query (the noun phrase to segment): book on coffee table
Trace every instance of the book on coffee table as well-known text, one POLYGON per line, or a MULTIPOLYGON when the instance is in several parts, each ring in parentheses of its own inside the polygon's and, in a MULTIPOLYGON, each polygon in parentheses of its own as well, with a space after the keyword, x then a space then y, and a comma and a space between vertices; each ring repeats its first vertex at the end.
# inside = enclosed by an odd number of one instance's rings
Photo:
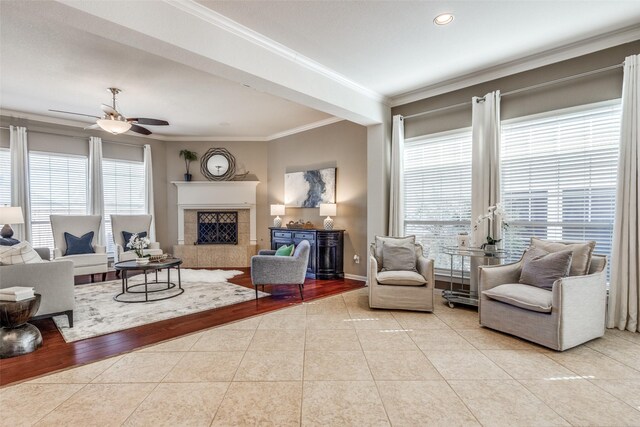
POLYGON ((0 289, 0 301, 19 301, 35 297, 34 288, 30 287, 11 287, 9 288, 0 289))

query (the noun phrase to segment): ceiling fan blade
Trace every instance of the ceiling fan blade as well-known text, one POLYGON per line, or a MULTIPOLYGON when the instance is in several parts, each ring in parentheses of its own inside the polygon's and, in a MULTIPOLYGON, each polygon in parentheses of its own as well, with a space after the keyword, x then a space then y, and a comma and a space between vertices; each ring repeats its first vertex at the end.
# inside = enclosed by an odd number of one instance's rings
POLYGON ((130 130, 129 128, 130 131, 145 135, 149 135, 153 133, 152 132, 145 128, 141 126, 135 125, 137 124, 132 124, 130 130))
POLYGON ((101 129, 99 125, 97 123, 92 125, 91 125, 84 128, 84 130, 90 130, 101 129))
POLYGON ((116 116, 120 116, 120 115, 115 109, 108 105, 104 104, 102 104, 101 107, 103 112, 109 115, 116 116))
POLYGON ((98 116, 85 114, 59 110, 51 109, 47 110, 51 112, 56 112, 60 113, 76 115, 90 117, 98 119, 101 118, 98 116))
POLYGON ((128 118, 127 121, 145 125, 164 126, 170 125, 167 121, 163 120, 147 118, 128 118))

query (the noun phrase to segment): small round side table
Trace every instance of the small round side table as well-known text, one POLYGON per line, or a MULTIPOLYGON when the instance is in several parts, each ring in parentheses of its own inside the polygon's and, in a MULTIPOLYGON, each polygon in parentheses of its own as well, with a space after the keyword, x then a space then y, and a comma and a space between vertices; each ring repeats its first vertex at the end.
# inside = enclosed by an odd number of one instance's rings
POLYGON ((0 301, 0 359, 13 357, 29 353, 34 351, 42 345, 42 337, 40 332, 37 327, 27 323, 37 312, 41 301, 41 294, 35 294, 34 298, 18 301, 0 301))

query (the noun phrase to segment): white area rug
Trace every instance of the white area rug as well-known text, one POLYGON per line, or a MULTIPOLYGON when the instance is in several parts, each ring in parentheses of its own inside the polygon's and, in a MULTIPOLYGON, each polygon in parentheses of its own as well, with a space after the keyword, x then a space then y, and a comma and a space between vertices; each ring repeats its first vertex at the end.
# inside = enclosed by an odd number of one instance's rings
MULTIPOLYGON (((117 280, 88 285, 75 286, 76 307, 74 311, 74 328, 68 328, 67 316, 58 316, 53 319, 67 343, 106 334, 142 325, 247 301, 255 298, 255 290, 227 282, 228 279, 244 273, 236 270, 197 270, 181 269, 181 276, 184 293, 174 298, 160 301, 140 303, 125 303, 114 301, 113 297, 122 291, 121 281, 117 280)), ((139 275, 129 279, 129 285, 144 282, 144 275, 139 275)), ((171 281, 177 284, 177 270, 171 269, 171 281)), ((166 280, 166 269, 158 274, 158 280, 166 280)), ((177 287, 172 290, 166 291, 166 295, 175 294, 177 287)), ((259 292, 259 297, 269 296, 269 293, 259 292)), ((135 298, 144 299, 144 294, 137 294, 135 298)), ((152 273, 148 275, 149 280, 156 279, 152 273)))

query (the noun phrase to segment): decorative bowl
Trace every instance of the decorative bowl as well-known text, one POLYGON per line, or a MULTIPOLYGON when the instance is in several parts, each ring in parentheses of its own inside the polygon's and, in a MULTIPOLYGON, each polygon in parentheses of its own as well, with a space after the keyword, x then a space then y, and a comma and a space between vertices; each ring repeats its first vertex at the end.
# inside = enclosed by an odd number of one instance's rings
POLYGON ((145 265, 149 263, 150 261, 150 259, 145 257, 146 258, 136 258, 136 263, 139 265, 145 265))
POLYGON ((168 258, 168 254, 164 254, 160 255, 151 255, 151 256, 146 259, 148 259, 152 262, 161 262, 167 259, 168 258))

